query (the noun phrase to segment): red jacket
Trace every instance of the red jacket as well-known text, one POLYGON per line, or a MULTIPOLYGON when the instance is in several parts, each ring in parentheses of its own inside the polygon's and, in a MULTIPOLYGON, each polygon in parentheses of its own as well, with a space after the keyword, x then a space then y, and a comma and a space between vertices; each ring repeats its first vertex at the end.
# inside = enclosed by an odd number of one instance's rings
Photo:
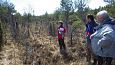
POLYGON ((58 39, 64 39, 64 35, 66 31, 64 27, 62 26, 61 25, 58 29, 58 39))

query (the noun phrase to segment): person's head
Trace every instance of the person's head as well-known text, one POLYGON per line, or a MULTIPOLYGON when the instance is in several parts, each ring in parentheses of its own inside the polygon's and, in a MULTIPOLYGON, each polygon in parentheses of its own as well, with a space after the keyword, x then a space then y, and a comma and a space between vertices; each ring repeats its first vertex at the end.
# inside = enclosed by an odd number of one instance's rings
POLYGON ((63 25, 63 21, 59 21, 59 25, 63 25))
POLYGON ((97 16, 97 22, 99 23, 103 23, 105 19, 106 20, 109 19, 109 15, 108 15, 107 11, 103 10, 103 11, 98 12, 96 16, 97 16))
POLYGON ((94 16, 92 14, 88 14, 86 17, 87 22, 95 21, 94 20, 94 16))

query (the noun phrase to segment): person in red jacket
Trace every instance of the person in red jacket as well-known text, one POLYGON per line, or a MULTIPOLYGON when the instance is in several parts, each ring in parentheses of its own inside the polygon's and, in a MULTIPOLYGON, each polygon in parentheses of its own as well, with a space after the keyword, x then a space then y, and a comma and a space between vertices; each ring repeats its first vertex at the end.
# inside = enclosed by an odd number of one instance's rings
POLYGON ((61 21, 59 21, 58 34, 58 40, 60 48, 60 51, 62 49, 66 49, 66 47, 64 41, 64 36, 66 31, 63 25, 63 22, 61 21))

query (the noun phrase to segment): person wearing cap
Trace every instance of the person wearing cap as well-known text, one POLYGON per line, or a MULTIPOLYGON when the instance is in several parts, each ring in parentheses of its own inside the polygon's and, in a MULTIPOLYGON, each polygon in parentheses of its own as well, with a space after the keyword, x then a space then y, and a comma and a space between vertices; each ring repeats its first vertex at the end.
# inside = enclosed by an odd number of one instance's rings
POLYGON ((97 56, 98 64, 99 65, 104 65, 104 63, 107 65, 111 65, 112 59, 115 58, 115 30, 113 29, 113 25, 109 24, 111 23, 111 19, 107 12, 108 11, 103 10, 103 11, 98 12, 96 16, 97 16, 97 21, 99 25, 96 27, 96 29, 95 33, 94 33, 90 36, 91 40, 91 44, 93 53, 97 56))
POLYGON ((59 21, 58 34, 58 40, 60 48, 60 51, 62 49, 66 49, 66 47, 64 41, 64 36, 66 32, 66 31, 63 25, 63 21, 59 21))

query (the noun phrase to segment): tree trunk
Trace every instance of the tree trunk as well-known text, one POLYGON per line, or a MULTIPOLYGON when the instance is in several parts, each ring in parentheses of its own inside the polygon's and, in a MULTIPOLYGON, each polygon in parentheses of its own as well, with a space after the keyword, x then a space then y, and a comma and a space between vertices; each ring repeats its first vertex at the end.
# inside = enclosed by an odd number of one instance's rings
POLYGON ((68 28, 69 16, 69 12, 65 11, 65 19, 64 21, 66 28, 68 34, 68 28))

